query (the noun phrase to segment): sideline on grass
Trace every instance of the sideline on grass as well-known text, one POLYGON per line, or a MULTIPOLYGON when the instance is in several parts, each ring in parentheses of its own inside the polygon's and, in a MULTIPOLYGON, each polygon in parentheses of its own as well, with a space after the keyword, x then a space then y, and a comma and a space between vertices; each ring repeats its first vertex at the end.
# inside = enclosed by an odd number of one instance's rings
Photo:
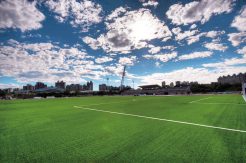
POLYGON ((211 98, 213 97, 206 97, 208 98, 204 98, 197 100, 192 101, 189 103, 193 103, 197 102, 211 98))
POLYGON ((126 113, 116 112, 109 111, 96 109, 90 108, 86 107, 88 108, 77 106, 73 106, 76 108, 87 110, 95 111, 99 112, 103 112, 112 114, 116 114, 120 115, 136 117, 150 119, 154 120, 165 121, 175 123, 190 125, 203 127, 216 129, 230 131, 237 132, 246 133, 246 131, 244 130, 235 129, 220 127, 207 125, 194 123, 181 121, 167 119, 152 117, 140 115, 126 113))
POLYGON ((201 102, 201 101, 212 98, 213 97, 206 97, 208 98, 204 98, 196 100, 189 102, 190 103, 204 104, 215 105, 246 105, 246 104, 238 103, 232 103, 224 102, 226 103, 216 102, 201 102))

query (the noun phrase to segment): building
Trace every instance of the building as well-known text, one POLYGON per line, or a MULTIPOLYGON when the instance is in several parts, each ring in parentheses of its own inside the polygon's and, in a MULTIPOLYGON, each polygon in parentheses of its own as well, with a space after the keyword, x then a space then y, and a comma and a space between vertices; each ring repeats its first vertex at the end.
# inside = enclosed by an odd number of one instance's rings
POLYGON ((45 87, 47 88, 42 88, 35 90, 35 92, 40 94, 41 92, 41 94, 48 93, 58 93, 56 94, 61 93, 65 92, 64 91, 64 89, 55 87, 45 87))
POLYGON ((179 94, 186 95, 191 93, 190 86, 178 87, 168 87, 164 88, 160 86, 155 84, 156 85, 150 85, 138 86, 143 89, 137 90, 128 90, 122 93, 125 95, 142 95, 140 94, 149 95, 177 95, 179 94))
POLYGON ((147 85, 139 86, 139 87, 143 89, 141 90, 154 90, 162 88, 162 87, 156 84, 152 84, 154 85, 147 85))
POLYGON ((57 88, 64 89, 66 88, 66 83, 62 81, 57 81, 55 84, 56 89, 57 88))
POLYGON ((30 84, 25 85, 27 86, 23 86, 23 90, 30 91, 36 90, 35 89, 35 87, 30 84))
POLYGON ((40 82, 36 82, 35 86, 35 90, 45 88, 47 88, 47 85, 43 84, 45 83, 40 82))
POLYGON ((13 89, 11 88, 7 88, 2 90, 7 93, 12 93, 13 91, 13 89))
POLYGON ((166 87, 166 82, 164 81, 163 80, 162 85, 163 88, 166 87))
POLYGON ((83 86, 79 84, 71 84, 66 86, 66 90, 72 92, 79 92, 83 90, 83 86))
POLYGON ((20 91, 20 89, 18 88, 14 88, 13 91, 14 93, 20 91))
POLYGON ((105 84, 100 84, 99 87, 99 91, 106 91, 107 89, 107 85, 105 84))
MULTIPOLYGON (((112 86, 107 86, 107 90, 112 91, 120 91, 120 87, 112 86)), ((125 87, 124 86, 124 88, 125 88, 125 87)))
POLYGON ((246 83, 246 73, 242 74, 244 73, 241 73, 237 75, 236 74, 225 76, 219 77, 218 79, 218 83, 223 84, 233 84, 231 85, 235 84, 239 84, 246 83))
POLYGON ((83 85, 83 90, 91 90, 92 92, 93 88, 93 82, 91 81, 89 82, 87 82, 86 85, 83 85))
POLYGON ((71 84, 66 86, 66 90, 72 92, 70 91, 74 92, 89 91, 93 91, 93 82, 91 81, 89 82, 87 82, 87 83, 83 85, 77 84, 71 84))

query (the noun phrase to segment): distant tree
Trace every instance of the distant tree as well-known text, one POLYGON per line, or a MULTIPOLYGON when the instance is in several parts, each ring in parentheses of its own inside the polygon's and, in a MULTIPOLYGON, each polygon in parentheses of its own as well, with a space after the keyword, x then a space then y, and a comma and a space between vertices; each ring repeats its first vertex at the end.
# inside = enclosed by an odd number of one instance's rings
POLYGON ((0 89, 0 97, 2 97, 6 96, 7 93, 3 90, 0 89))

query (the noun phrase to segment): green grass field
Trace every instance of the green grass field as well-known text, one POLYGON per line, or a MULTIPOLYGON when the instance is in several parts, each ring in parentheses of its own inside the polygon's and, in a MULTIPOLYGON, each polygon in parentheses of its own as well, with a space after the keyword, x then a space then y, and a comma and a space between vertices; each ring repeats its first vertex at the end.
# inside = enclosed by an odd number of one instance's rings
POLYGON ((212 95, 210 96, 144 96, 135 97, 131 96, 123 97, 92 97, 70 98, 33 100, 22 100, 0 101, 0 162, 246 162, 246 127, 246 104, 241 95, 212 95), (225 128, 241 130, 243 132, 198 126, 190 124, 169 122, 162 119, 166 119, 225 128), (147 117, 158 118, 160 119, 151 119, 147 117), (101 112, 104 110, 110 112, 101 112))

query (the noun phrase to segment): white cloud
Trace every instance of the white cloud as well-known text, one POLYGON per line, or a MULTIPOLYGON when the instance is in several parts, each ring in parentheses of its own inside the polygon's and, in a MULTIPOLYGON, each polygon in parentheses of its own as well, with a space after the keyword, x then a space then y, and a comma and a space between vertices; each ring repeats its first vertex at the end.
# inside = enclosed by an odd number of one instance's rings
POLYGON ((188 81, 192 82, 193 81, 197 81, 200 83, 208 83, 217 81, 217 78, 221 76, 230 74, 231 75, 235 73, 236 74, 246 71, 246 66, 237 66, 233 67, 229 66, 230 67, 226 67, 210 70, 206 68, 197 68, 189 67, 182 69, 176 70, 166 73, 154 73, 150 75, 140 76, 137 77, 140 79, 140 84, 161 84, 162 81, 166 81, 166 83, 169 83, 177 81, 188 81))
POLYGON ((220 35, 225 34, 225 31, 213 31, 215 30, 207 32, 204 33, 206 37, 213 38, 214 38, 220 35))
POLYGON ((239 54, 243 54, 246 58, 246 46, 245 46, 242 48, 237 50, 238 55, 239 54))
POLYGON ((242 57, 244 58, 238 58, 224 59, 224 61, 220 62, 211 63, 203 64, 203 67, 210 68, 221 68, 231 66, 237 66, 241 64, 246 64, 246 57, 242 57))
POLYGON ((168 62, 168 61, 177 57, 177 52, 174 52, 170 53, 165 53, 161 54, 149 55, 143 55, 144 58, 148 59, 152 59, 159 60, 163 62, 168 62))
POLYGON ((224 51, 228 48, 228 47, 220 43, 216 42, 211 42, 209 43, 205 43, 204 45, 207 49, 211 50, 224 51))
POLYGON ((246 4, 245 7, 244 5, 239 13, 240 14, 236 16, 233 21, 231 25, 231 27, 235 27, 238 31, 241 31, 238 33, 232 33, 228 34, 229 39, 227 40, 231 41, 231 42, 233 46, 237 46, 241 44, 241 43, 245 43, 246 41, 246 4))
POLYGON ((176 27, 172 29, 172 31, 175 35, 179 34, 182 30, 180 27, 176 27))
POLYGON ((153 47, 149 50, 147 51, 152 54, 153 54, 157 53, 161 51, 161 47, 159 46, 155 47, 153 47))
POLYGON ((223 34, 225 34, 225 31, 217 31, 211 30, 213 31, 203 32, 196 35, 192 35, 186 38, 186 40, 188 44, 189 45, 193 43, 197 42, 201 39, 199 38, 202 37, 213 38, 213 39, 223 34))
POLYGON ((167 37, 166 37, 162 39, 162 42, 165 42, 171 39, 171 36, 167 37))
POLYGON ((99 43, 96 39, 95 39, 91 37, 87 36, 83 38, 82 37, 83 42, 84 42, 90 46, 91 48, 95 50, 98 49, 99 43))
POLYGON ((203 51, 199 52, 195 52, 188 54, 182 55, 178 57, 178 60, 187 60, 199 58, 203 58, 210 57, 213 53, 210 51, 203 51))
POLYGON ((1 83, 0 84, 0 89, 13 88, 20 88, 21 86, 17 84, 13 83, 7 83, 9 84, 1 83))
POLYGON ((170 46, 163 46, 162 49, 172 50, 176 49, 176 47, 171 45, 172 46, 168 45, 170 46))
POLYGON ((75 27, 81 27, 84 32, 88 31, 89 27, 94 24, 96 24, 102 21, 101 12, 102 14, 102 8, 100 5, 93 2, 89 0, 84 0, 80 1, 74 0, 57 0, 59 1, 54 0, 50 0, 45 2, 45 3, 49 8, 52 11, 57 14, 56 19, 61 22, 63 22, 66 20, 70 20, 70 24, 75 27))
POLYGON ((112 20, 118 17, 127 11, 126 8, 122 7, 120 7, 116 8, 112 13, 111 11, 111 14, 107 16, 105 20, 107 21, 112 20))
POLYGON ((168 46, 159 47, 161 46, 155 46, 151 44, 147 46, 151 49, 148 50, 149 53, 154 54, 158 53, 162 50, 164 49, 167 50, 173 50, 177 47, 171 46, 170 45, 168 46))
POLYGON ((104 75, 102 66, 94 63, 93 57, 89 56, 84 50, 73 47, 62 48, 57 45, 50 43, 34 43, 30 44, 24 43, 20 43, 14 40, 9 40, 7 44, 0 47, 0 72, 3 76, 7 76, 14 77, 17 81, 22 82, 32 82, 41 81, 46 82, 53 83, 58 80, 64 80, 70 83, 78 82, 82 82, 86 81, 80 76, 86 77, 85 76, 93 78, 99 78, 99 75, 104 75))
POLYGON ((45 19, 45 17, 36 7, 36 1, 32 2, 25 0, 3 0, 5 1, 0 1, 0 28, 9 28, 20 29, 22 32, 30 30, 35 30, 41 28, 42 26, 41 22, 45 19))
POLYGON ((202 37, 215 38, 223 34, 225 34, 225 31, 214 31, 214 30, 206 32, 199 33, 199 30, 195 29, 197 30, 190 30, 182 32, 182 29, 179 27, 175 27, 177 28, 173 28, 172 31, 176 36, 175 35, 175 40, 180 41, 184 39, 187 41, 188 45, 192 44, 193 43, 197 42, 201 39, 199 38, 202 37))
POLYGON ((240 31, 242 31, 240 32, 246 31, 246 5, 244 6, 243 6, 238 16, 235 17, 231 25, 231 27, 235 27, 236 28, 240 31))
POLYGON ((119 60, 119 64, 121 65, 125 65, 132 66, 136 60, 137 59, 136 56, 133 56, 129 57, 120 57, 119 60))
POLYGON ((197 34, 199 35, 191 36, 186 39, 189 46, 191 44, 199 41, 201 36, 203 35, 201 34, 197 34))
POLYGON ((148 6, 152 6, 157 7, 157 6, 159 3, 157 1, 153 0, 146 0, 148 1, 141 4, 145 7, 148 6))
POLYGON ((177 33, 177 34, 175 38, 177 40, 182 40, 188 37, 190 37, 198 33, 200 31, 196 30, 193 30, 189 31, 185 31, 182 33, 183 32, 177 33))
POLYGON ((96 58, 95 62, 101 64, 99 63, 104 63, 112 61, 113 59, 109 57, 105 56, 104 57, 98 58, 96 58))
MULTIPOLYGON (((106 34, 101 34, 96 40, 97 47, 101 47, 107 52, 113 52, 128 53, 132 50, 136 49, 140 49, 147 46, 147 42, 154 39, 162 39, 168 37, 172 35, 167 26, 162 22, 158 18, 151 14, 150 10, 146 9, 138 9, 140 10, 129 11, 124 13, 123 15, 113 19, 112 21, 107 21, 105 22, 107 30, 108 30, 106 34)), ((89 41, 94 43, 96 41, 89 41)))
POLYGON ((166 13, 167 17, 172 20, 172 23, 175 24, 180 25, 184 24, 185 25, 197 22, 201 22, 202 24, 206 22, 214 15, 216 15, 224 13, 228 13, 232 11, 233 4, 233 0, 203 0, 199 1, 195 1, 188 3, 184 5, 180 4, 181 3, 172 5, 166 13))
POLYGON ((155 66, 158 67, 162 66, 161 65, 160 62, 155 62, 155 66))
POLYGON ((192 24, 190 27, 190 29, 194 29, 198 26, 196 24, 192 24))
POLYGON ((233 46, 237 46, 241 44, 242 43, 246 43, 246 32, 241 32, 239 33, 232 33, 228 34, 229 39, 227 40, 231 41, 231 42, 233 46))

